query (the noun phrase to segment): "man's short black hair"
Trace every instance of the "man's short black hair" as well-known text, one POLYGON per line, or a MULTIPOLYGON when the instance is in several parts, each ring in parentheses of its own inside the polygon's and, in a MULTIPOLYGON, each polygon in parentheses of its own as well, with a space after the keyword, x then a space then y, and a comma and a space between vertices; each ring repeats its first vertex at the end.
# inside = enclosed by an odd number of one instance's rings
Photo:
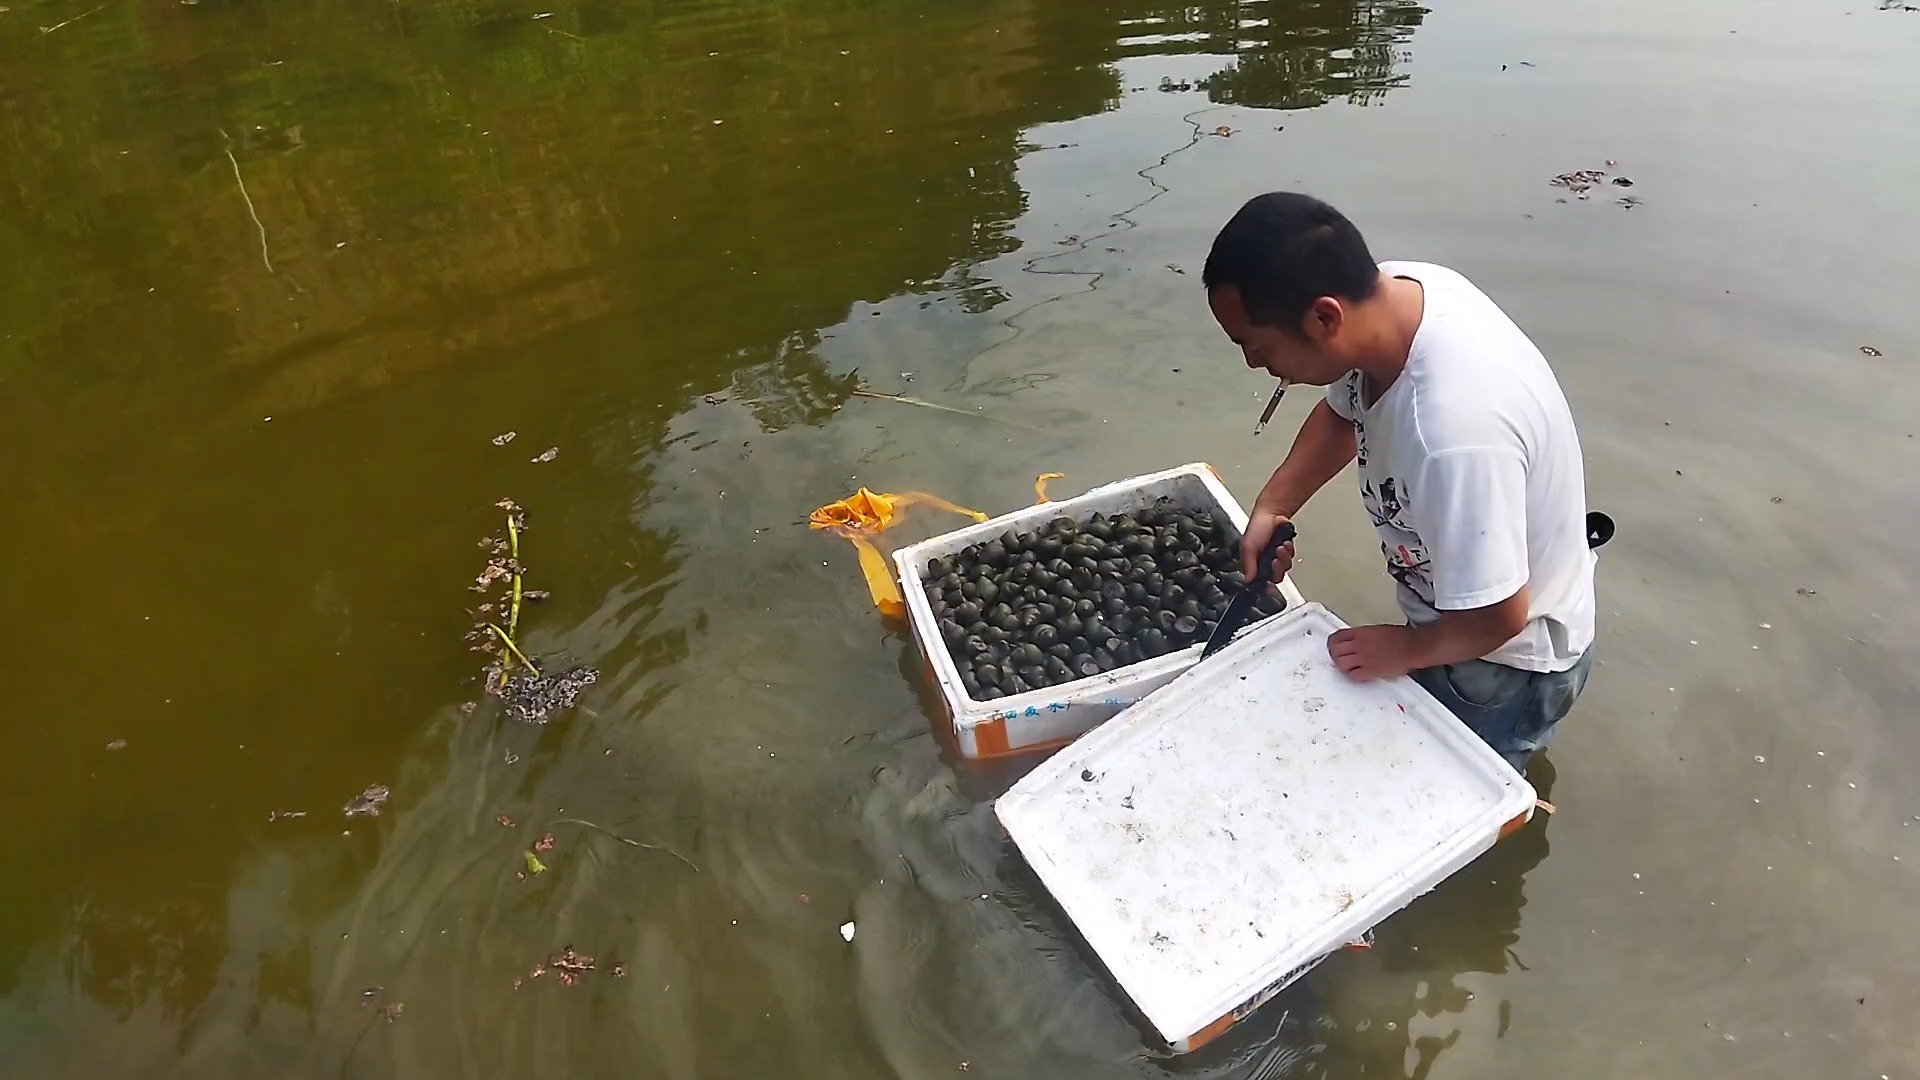
POLYGON ((1357 227, 1334 207, 1311 196, 1290 192, 1273 192, 1250 199, 1218 233, 1204 267, 1202 281, 1208 292, 1230 286, 1237 288, 1252 323, 1298 333, 1303 315, 1317 298, 1329 296, 1358 302, 1370 298, 1377 290, 1380 271, 1357 227))

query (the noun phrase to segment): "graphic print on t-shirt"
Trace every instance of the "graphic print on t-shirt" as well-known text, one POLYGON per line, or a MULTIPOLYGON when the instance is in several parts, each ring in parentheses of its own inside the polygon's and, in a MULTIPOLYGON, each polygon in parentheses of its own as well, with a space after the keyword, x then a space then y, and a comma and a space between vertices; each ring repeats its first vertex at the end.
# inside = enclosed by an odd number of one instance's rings
POLYGON ((1407 519, 1404 501, 1404 482, 1393 476, 1383 478, 1377 486, 1368 476, 1369 451, 1361 387, 1364 375, 1355 371, 1347 379, 1347 400, 1356 436, 1356 462, 1362 479, 1361 492, 1363 506, 1382 537, 1393 536, 1393 542, 1382 539, 1381 548, 1388 572, 1398 585, 1432 608, 1431 560, 1418 533, 1407 519))

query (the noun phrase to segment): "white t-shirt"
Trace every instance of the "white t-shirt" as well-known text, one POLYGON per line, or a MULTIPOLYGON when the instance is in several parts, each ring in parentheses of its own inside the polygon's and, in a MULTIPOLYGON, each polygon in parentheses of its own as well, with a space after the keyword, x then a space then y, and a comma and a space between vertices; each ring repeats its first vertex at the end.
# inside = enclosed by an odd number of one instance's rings
POLYGON ((1439 612, 1487 607, 1528 588, 1530 620, 1524 630, 1485 659, 1528 671, 1559 672, 1573 667, 1594 638, 1594 557, 1586 541, 1583 459, 1570 409, 1542 353, 1491 299, 1456 271, 1423 262, 1382 262, 1384 273, 1417 281, 1424 287, 1424 313, 1403 372, 1370 408, 1365 401, 1364 376, 1357 370, 1329 386, 1326 397, 1335 412, 1355 425, 1362 500, 1381 538, 1389 574, 1398 582, 1398 601, 1409 620, 1418 625, 1438 620, 1439 612))

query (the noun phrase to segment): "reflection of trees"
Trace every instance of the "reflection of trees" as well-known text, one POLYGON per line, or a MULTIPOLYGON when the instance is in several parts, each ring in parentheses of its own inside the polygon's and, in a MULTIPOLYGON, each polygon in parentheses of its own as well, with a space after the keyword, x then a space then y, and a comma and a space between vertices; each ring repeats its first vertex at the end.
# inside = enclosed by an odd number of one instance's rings
MULTIPOLYGON (((30 528, 16 603, 44 613, 29 647, 9 654, 34 674, 12 700, 21 715, 125 716, 170 693, 170 747, 249 745, 311 756, 300 778, 209 762, 140 773, 71 822, 46 808, 76 797, 63 777, 31 778, 0 795, 0 812, 54 823, 8 841, 8 864, 58 869, 58 880, 31 888, 0 932, 0 990, 67 965, 76 991, 126 1010, 146 1001, 183 1018, 216 994, 238 938, 229 902, 265 808, 299 806, 324 815, 374 775, 397 774, 420 721, 457 695, 458 637, 421 636, 447 602, 420 582, 457 581, 471 535, 442 536, 497 495, 497 477, 448 475, 445 439, 464 413, 512 402, 514 426, 621 431, 609 457, 645 463, 687 403, 735 384, 767 427, 822 423, 851 387, 818 359, 818 328, 843 320, 850 304, 918 290, 979 311, 1004 298, 970 268, 1018 245, 1009 227, 1025 206, 1013 169, 1022 129, 1102 109, 1118 93, 1112 72, 1060 61, 1035 35, 1027 0, 932 15, 922 3, 735 2, 682 18, 598 0, 556 0, 549 20, 503 1, 205 3, 110 7, 46 39, 0 36, 0 258, 11 270, 0 296, 0 378, 19 409, 0 432, 0 451, 36 463, 36 485, 0 512, 79 521, 60 552, 30 528), (157 610, 175 609, 162 650, 89 601, 128 582, 126 550, 185 569, 145 594, 157 610), (331 409, 354 419, 306 426, 310 439, 274 458, 241 455, 219 434, 237 421, 331 409), (246 589, 212 582, 234 526, 274 535, 272 559, 248 556, 246 589), (60 643, 85 639, 88 655, 133 657, 121 678, 90 678, 60 643), (268 272, 225 152, 229 145, 268 233, 275 272, 268 272), (340 545, 340 504, 378 502, 340 545), (331 574, 326 617, 309 618, 317 566, 331 574), (219 785, 219 799, 180 798, 180 779, 219 785), (263 515, 257 503, 293 482, 309 488, 263 515), (99 844, 100 818, 124 832, 123 847, 99 844), (264 715, 276 730, 235 737, 264 715), (379 460, 353 443, 374 434, 379 460)), ((631 524, 653 483, 642 463, 629 482, 572 494, 564 511, 535 506, 539 565, 603 568, 610 537, 557 519, 615 522, 633 583, 574 633, 605 646, 606 696, 638 710, 657 699, 648 676, 686 656, 685 628, 660 617, 680 553, 678 539, 631 524)), ((309 858, 295 884, 309 910, 341 904, 352 877, 309 858)), ((276 959, 273 978, 305 969, 304 944, 276 959)), ((60 753, 29 733, 22 755, 60 753)))
POLYGON ((627 331, 681 320, 717 286, 732 308, 710 349, 669 348, 647 359, 717 386, 714 356, 772 349, 792 331, 836 322, 851 299, 873 299, 1013 248, 1006 226, 1023 208, 1009 149, 1022 126, 1096 110, 1115 93, 1111 74, 1033 62, 1014 3, 1003 20, 924 17, 897 4, 812 14, 817 5, 735 4, 710 19, 628 23, 604 4, 557 5, 554 17, 532 22, 523 5, 462 2, 432 5, 280 6, 274 15, 239 5, 127 10, 94 59, 29 50, 16 93, 27 122, 0 136, 19 181, 0 194, 0 254, 46 291, 11 298, 27 355, 113 357, 114 374, 164 382, 177 377, 179 334, 213 346, 262 399, 318 404, 489 348, 522 348, 561 328, 619 315, 627 331), (279 276, 264 272, 217 131, 227 130, 270 235, 279 276), (172 335, 132 332, 158 302, 120 302, 131 283, 171 282, 172 335), (125 47, 144 49, 148 64, 105 78, 125 47))
POLYGON ((1404 82, 1407 76, 1394 71, 1406 44, 1428 11, 1415 0, 1251 0, 1247 3, 1184 5, 1141 3, 1118 13, 1127 19, 1120 54, 1194 53, 1233 56, 1235 61, 1205 81, 1213 101, 1265 108, 1306 109, 1340 99, 1355 104, 1368 104, 1404 82))
POLYGON ((772 360, 739 371, 734 378, 733 388, 745 397, 746 404, 765 431, 776 431, 799 424, 819 425, 848 400, 859 384, 858 374, 829 374, 815 355, 818 334, 810 333, 794 335, 779 344, 772 360))
MULTIPOLYGON (((1304 104, 1391 85, 1391 51, 1420 15, 1389 0, 1314 5, 1006 0, 951 6, 904 0, 734 0, 702 6, 563 0, 532 6, 500 0, 207 0, 110 6, 44 39, 17 13, 0 24, 0 264, 0 383, 13 410, 0 430, 0 455, 35 464, 0 510, 14 515, 16 606, 37 613, 10 704, 18 716, 139 717, 170 693, 166 744, 183 755, 237 744, 236 727, 273 719, 244 740, 303 762, 295 785, 282 764, 255 771, 229 759, 129 773, 109 793, 71 788, 72 774, 37 769, 0 791, 0 813, 45 824, 10 838, 6 863, 42 872, 0 930, 0 992, 53 950, 80 993, 127 1010, 147 1001, 183 1017, 217 991, 261 809, 300 805, 319 815, 405 760, 418 718, 449 702, 435 680, 470 657, 420 631, 446 608, 421 582, 459 579, 472 513, 498 495, 495 476, 453 475, 446 443, 466 415, 510 401, 516 426, 620 431, 608 458, 638 462, 627 489, 574 491, 567 513, 625 529, 651 496, 645 463, 689 401, 733 387, 767 429, 824 422, 852 387, 818 358, 819 333, 858 302, 910 292, 978 314, 1007 300, 978 267, 1017 246, 1010 227, 1026 206, 1014 172, 1023 129, 1108 108, 1119 98, 1111 61, 1137 52, 1211 51, 1241 57, 1220 81, 1247 103, 1304 104), (311 424, 269 456, 220 439, 238 421, 329 409, 352 418, 311 424), (108 596, 119 588, 167 622, 161 645, 108 596), (229 147, 269 236, 270 274, 225 153, 229 147), (1201 39, 1127 45, 1135 16, 1201 39), (182 796, 181 779, 218 785, 218 800, 182 796), (122 656, 111 680, 74 658, 122 656), (355 542, 339 542, 345 505, 355 542)), ((560 515, 536 506, 537 563, 597 567, 618 547, 634 579, 578 632, 609 649, 607 691, 657 701, 644 677, 686 657, 687 636, 663 617, 681 549, 671 532, 543 529, 560 515)), ((351 894, 357 869, 301 857, 299 925, 351 894)), ((278 950, 256 993, 281 983, 293 1004, 308 966, 305 942, 278 950)), ((70 760, 73 734, 49 726, 17 733, 21 759, 70 760)))

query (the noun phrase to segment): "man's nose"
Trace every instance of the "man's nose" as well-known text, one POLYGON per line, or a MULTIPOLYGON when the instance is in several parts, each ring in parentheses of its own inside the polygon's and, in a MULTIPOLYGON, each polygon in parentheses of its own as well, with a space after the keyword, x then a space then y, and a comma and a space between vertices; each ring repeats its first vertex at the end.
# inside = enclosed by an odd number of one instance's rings
POLYGON ((1246 365, 1249 369, 1258 370, 1262 369, 1264 365, 1258 361, 1255 353, 1251 350, 1243 349, 1243 357, 1246 365))

